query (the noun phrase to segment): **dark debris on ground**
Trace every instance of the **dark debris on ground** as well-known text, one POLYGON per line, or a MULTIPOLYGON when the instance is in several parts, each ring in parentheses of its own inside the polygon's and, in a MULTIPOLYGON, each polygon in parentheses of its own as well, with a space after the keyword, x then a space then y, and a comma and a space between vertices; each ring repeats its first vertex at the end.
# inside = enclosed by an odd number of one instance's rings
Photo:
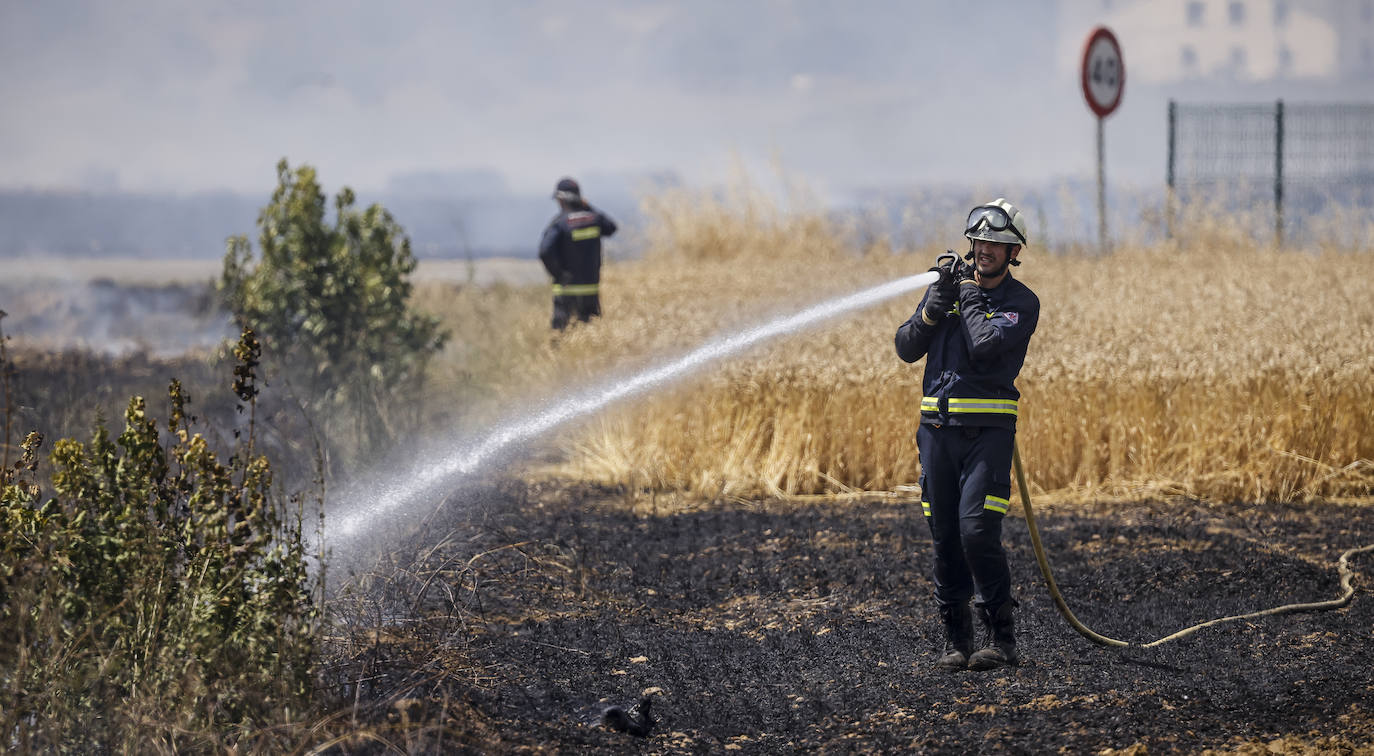
MULTIPOLYGON (((446 664, 435 664, 365 694, 381 698, 462 700, 483 727, 464 733, 461 723, 437 730, 436 748, 492 752, 719 753, 723 752, 1088 753, 1116 749, 1190 753, 1294 736, 1301 740, 1333 735, 1357 752, 1374 744, 1374 629, 1374 555, 1355 558, 1357 595, 1348 608, 1222 624, 1154 649, 1106 650, 1077 635, 1057 612, 1039 573, 1023 518, 1008 518, 1005 533, 1017 597, 1021 667, 990 672, 941 673, 931 665, 942 645, 929 576, 929 537, 917 503, 884 498, 818 502, 717 502, 668 512, 646 512, 611 490, 504 483, 454 497, 397 551, 414 586, 394 588, 395 613, 407 614, 401 633, 463 651, 446 664), (628 707, 644 695, 653 696, 653 729, 642 739, 601 725, 609 706, 628 707)), ((1374 542, 1374 506, 1219 505, 1155 501, 1040 513, 1037 520, 1062 593, 1083 623, 1109 637, 1143 643, 1211 618, 1340 595, 1335 561, 1345 549, 1374 542)))

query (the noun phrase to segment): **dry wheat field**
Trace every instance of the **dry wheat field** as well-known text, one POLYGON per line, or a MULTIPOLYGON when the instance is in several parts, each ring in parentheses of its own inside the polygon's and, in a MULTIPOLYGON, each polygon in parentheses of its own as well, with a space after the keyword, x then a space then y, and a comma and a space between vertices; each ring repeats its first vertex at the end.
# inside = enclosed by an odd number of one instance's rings
MULTIPOLYGON (((1035 493, 1053 500, 1177 496, 1216 501, 1295 501, 1368 497, 1374 489, 1374 290, 1366 274, 1374 249, 1363 247, 1273 251, 1205 219, 1166 243, 1124 245, 1108 255, 1050 253, 1031 242, 1014 274, 1038 292, 1043 313, 1018 385, 1023 395, 1018 441, 1035 493)), ((559 476, 636 489, 743 497, 892 491, 918 478, 914 434, 923 363, 905 365, 894 354, 891 336, 920 300, 918 290, 719 364, 641 399, 576 424, 561 434, 559 476)), ((895 249, 880 239, 860 248, 846 228, 819 215, 787 215, 769 208, 680 196, 650 201, 648 251, 644 259, 606 265, 603 319, 550 343, 543 297, 504 290, 456 297, 422 289, 420 303, 441 313, 459 332, 446 369, 460 373, 473 364, 501 365, 502 378, 486 391, 491 406, 623 376, 750 325, 929 267, 941 249, 895 249)))

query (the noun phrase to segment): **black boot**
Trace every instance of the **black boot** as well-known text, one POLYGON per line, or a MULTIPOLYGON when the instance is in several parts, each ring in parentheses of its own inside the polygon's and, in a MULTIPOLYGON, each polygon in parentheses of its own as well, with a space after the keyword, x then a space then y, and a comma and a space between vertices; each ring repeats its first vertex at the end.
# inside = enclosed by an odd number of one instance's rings
POLYGON ((980 616, 988 632, 988 642, 986 646, 973 653, 968 662, 969 669, 982 671, 1007 666, 1015 666, 1020 663, 1014 634, 1013 601, 1007 601, 994 608, 979 607, 980 616))
POLYGON ((972 614, 966 602, 958 605, 948 606, 940 606, 939 610, 945 633, 944 654, 935 662, 938 667, 949 670, 959 670, 967 667, 972 650, 973 634, 972 614))

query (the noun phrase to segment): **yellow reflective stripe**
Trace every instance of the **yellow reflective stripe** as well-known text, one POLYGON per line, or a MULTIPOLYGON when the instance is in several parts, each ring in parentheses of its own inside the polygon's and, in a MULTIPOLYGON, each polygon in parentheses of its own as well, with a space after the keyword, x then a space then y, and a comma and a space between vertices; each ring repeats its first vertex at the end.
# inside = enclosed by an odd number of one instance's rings
MULTIPOLYGON (((975 413, 1008 414, 1014 416, 1018 414, 1018 400, 952 398, 948 400, 948 413, 975 413)), ((921 401, 921 411, 939 412, 939 397, 923 397, 921 401)))
POLYGON ((985 497, 984 508, 1004 514, 1007 512, 1009 505, 1008 499, 989 495, 985 497))
POLYGON ((974 399, 960 399, 952 398, 948 400, 949 412, 954 413, 992 413, 1017 415, 1018 400, 974 399))
POLYGON ((589 239, 599 238, 600 234, 600 230, 599 226, 590 226, 588 227, 571 229, 571 237, 573 241, 581 241, 589 239))
POLYGON ((553 284, 553 293, 556 297, 560 295, 581 296, 594 295, 598 294, 599 288, 598 284, 565 285, 559 284, 553 284))
POLYGON ((931 503, 922 499, 921 503, 924 516, 929 517, 931 516, 931 503))

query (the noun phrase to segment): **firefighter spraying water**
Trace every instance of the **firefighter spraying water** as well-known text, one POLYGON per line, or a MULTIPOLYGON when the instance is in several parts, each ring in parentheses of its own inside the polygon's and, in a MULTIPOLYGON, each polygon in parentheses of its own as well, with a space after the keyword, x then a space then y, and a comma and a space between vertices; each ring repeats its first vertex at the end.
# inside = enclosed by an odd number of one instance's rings
POLYGON ((1015 637, 1010 572, 1002 539, 1002 522, 1009 505, 1012 460, 1019 395, 1014 384, 1039 318, 1039 299, 1009 272, 1028 238, 1023 215, 1002 197, 969 212, 964 234, 971 242, 967 266, 954 254, 942 256, 933 269, 940 279, 930 286, 915 314, 898 328, 895 340, 897 354, 907 363, 926 357, 917 441, 921 467, 921 506, 932 535, 935 599, 945 631, 945 651, 936 663, 940 668, 985 670, 1019 663, 1015 637), (979 616, 987 630, 988 643, 976 652, 973 648, 973 620, 968 601, 975 597, 979 616))

